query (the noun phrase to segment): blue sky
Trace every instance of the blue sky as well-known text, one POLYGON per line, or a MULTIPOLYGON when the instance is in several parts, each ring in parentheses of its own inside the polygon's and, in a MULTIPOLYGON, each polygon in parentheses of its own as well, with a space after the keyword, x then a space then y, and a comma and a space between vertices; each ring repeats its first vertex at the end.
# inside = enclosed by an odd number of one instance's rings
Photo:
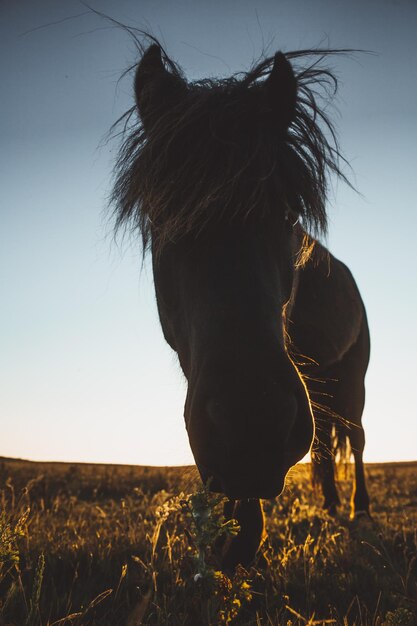
MULTIPOLYGON (((150 464, 179 464, 192 462, 182 417, 186 385, 172 351, 165 345, 159 328, 149 265, 140 273, 140 248, 134 240, 115 246, 104 214, 118 142, 102 143, 110 125, 132 104, 131 77, 117 82, 123 70, 135 61, 135 47, 123 31, 112 27, 76 1, 0 1, 0 62, 2 86, 0 125, 0 286, 3 300, 0 312, 0 408, 1 430, 0 455, 38 459, 150 464)), ((319 45, 367 49, 376 52, 330 61, 341 80, 334 116, 342 147, 353 169, 353 181, 361 195, 337 183, 329 209, 330 223, 328 246, 352 269, 366 303, 372 335, 372 358, 367 379, 367 401, 364 418, 367 436, 366 461, 417 459, 417 413, 414 395, 417 305, 416 273, 417 69, 417 4, 412 0, 355 0, 211 1, 94 1, 91 6, 127 24, 150 30, 161 39, 170 55, 182 65, 189 78, 229 74, 249 67, 269 43, 269 53, 319 45)))

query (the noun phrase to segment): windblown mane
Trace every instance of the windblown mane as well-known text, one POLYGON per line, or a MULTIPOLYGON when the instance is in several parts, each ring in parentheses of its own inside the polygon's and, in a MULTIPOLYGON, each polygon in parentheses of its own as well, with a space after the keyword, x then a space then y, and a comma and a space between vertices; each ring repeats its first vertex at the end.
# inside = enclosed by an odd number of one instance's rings
POLYGON ((297 83, 297 98, 295 115, 287 132, 282 131, 264 97, 265 78, 271 71, 274 57, 265 58, 249 71, 224 79, 208 79, 186 83, 179 67, 163 53, 164 64, 172 73, 183 80, 188 94, 168 110, 158 115, 156 123, 146 133, 135 106, 118 121, 125 121, 126 136, 121 147, 115 171, 115 181, 111 197, 113 203, 116 230, 127 226, 140 232, 145 250, 150 241, 151 229, 158 246, 192 232, 199 233, 211 220, 243 218, 256 211, 260 216, 286 206, 301 216, 304 229, 315 235, 326 231, 327 176, 331 171, 346 181, 338 163, 342 160, 333 126, 327 114, 319 104, 321 98, 336 93, 338 79, 327 69, 318 65, 329 54, 347 52, 316 49, 285 53, 286 58, 295 63, 294 71, 297 83), (297 67, 299 60, 308 60, 305 68, 297 67))

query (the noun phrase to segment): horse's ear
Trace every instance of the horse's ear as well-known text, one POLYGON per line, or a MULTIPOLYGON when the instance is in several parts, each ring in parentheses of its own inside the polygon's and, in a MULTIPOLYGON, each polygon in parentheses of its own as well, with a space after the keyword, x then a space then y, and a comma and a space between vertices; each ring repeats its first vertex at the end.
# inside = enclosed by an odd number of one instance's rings
POLYGON ((136 102, 139 113, 146 130, 162 115, 178 102, 179 98, 183 96, 186 90, 186 84, 179 76, 172 73, 167 70, 164 65, 161 54, 161 49, 158 45, 153 44, 146 50, 141 59, 136 70, 134 85, 134 89, 136 102))
POLYGON ((297 82, 291 65, 282 52, 279 52, 275 55, 272 69, 265 83, 267 89, 269 104, 273 110, 274 118, 279 125, 283 130, 287 130, 295 115, 297 96, 297 82))

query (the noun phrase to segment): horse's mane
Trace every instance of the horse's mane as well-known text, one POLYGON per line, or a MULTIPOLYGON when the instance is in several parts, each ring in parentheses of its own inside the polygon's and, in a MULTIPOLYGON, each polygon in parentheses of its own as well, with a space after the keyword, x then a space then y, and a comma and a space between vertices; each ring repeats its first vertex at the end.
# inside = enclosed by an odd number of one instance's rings
MULTIPOLYGON (((117 122, 124 121, 124 137, 115 170, 115 181, 111 197, 113 205, 116 229, 127 226, 141 233, 144 251, 150 241, 151 229, 158 246, 192 232, 199 233, 211 220, 243 218, 255 212, 261 216, 286 207, 301 215, 304 229, 314 235, 326 232, 326 203, 328 188, 328 174, 332 172, 347 181, 340 168, 341 156, 333 125, 324 108, 319 105, 323 97, 336 93, 337 79, 331 71, 319 65, 327 55, 348 51, 311 49, 285 53, 286 58, 295 64, 294 71, 298 86, 295 116, 285 133, 275 121, 273 112, 265 109, 261 95, 264 81, 271 71, 275 57, 264 58, 249 71, 223 79, 207 79, 186 83, 187 95, 168 111, 161 113, 156 123, 146 133, 134 106, 117 122), (306 61, 305 67, 299 67, 299 61, 306 61)), ((179 67, 163 52, 164 63, 171 73, 185 81, 179 67)))

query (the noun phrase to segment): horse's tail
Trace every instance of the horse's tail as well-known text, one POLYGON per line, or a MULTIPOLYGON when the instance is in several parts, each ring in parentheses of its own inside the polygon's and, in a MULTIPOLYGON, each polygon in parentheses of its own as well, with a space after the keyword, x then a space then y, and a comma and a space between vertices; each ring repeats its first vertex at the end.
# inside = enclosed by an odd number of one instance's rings
POLYGON ((349 437, 349 431, 352 426, 346 420, 321 406, 318 411, 316 406, 315 412, 316 420, 316 428, 319 432, 321 428, 326 435, 324 439, 327 444, 319 443, 316 435, 316 441, 311 450, 311 478, 314 489, 317 490, 323 483, 326 464, 321 461, 326 458, 331 460, 336 478, 340 477, 340 470, 343 470, 346 476, 349 461, 351 457, 351 447, 349 437))

